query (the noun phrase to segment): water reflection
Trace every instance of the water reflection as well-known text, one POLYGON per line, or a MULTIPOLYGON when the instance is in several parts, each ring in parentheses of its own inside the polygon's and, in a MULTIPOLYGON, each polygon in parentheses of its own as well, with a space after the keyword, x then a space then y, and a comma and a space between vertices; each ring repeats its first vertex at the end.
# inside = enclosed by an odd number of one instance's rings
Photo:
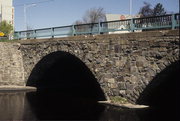
POLYGON ((75 97, 72 95, 64 95, 59 93, 47 91, 42 91, 44 92, 38 91, 40 92, 0 92, 0 120, 86 120, 109 121, 163 121, 167 120, 171 121, 176 121, 175 116, 171 115, 172 110, 162 108, 158 110, 155 110, 155 108, 145 109, 130 109, 110 106, 99 104, 95 101, 91 99, 86 98, 86 99, 75 97))
POLYGON ((35 93, 27 93, 27 98, 33 111, 36 115, 37 119, 44 120, 59 120, 57 119, 66 120, 80 120, 84 119, 93 120, 97 120, 99 117, 100 113, 104 110, 104 106, 101 106, 94 100, 86 98, 87 99, 76 97, 75 97, 72 95, 66 95, 51 91, 39 91, 35 93))
POLYGON ((27 120, 32 120, 36 119, 26 98, 25 99, 26 92, 19 92, 3 91, 4 92, 0 92, 0 120, 20 120, 25 119, 23 120, 29 119, 27 120))

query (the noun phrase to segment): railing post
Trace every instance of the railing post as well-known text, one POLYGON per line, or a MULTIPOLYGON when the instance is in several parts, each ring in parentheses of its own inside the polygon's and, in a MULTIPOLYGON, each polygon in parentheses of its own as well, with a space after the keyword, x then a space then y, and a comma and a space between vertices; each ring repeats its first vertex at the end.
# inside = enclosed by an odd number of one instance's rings
POLYGON ((75 36, 76 32, 75 27, 75 25, 72 25, 72 36, 75 36))
POLYGON ((54 38, 54 28, 51 28, 51 37, 54 38))
POLYGON ((14 32, 14 39, 20 40, 19 39, 19 32, 14 32))
POLYGON ((34 39, 36 39, 36 30, 34 30, 33 34, 34 32, 34 39))
POLYGON ((21 32, 18 32, 18 40, 21 40, 21 32))
POLYGON ((98 25, 98 34, 101 34, 101 22, 99 20, 98 25))
POLYGON ((19 39, 19 32, 14 32, 14 39, 20 40, 19 39))
POLYGON ((172 29, 175 29, 176 24, 175 15, 176 14, 172 14, 171 18, 172 22, 172 29))
POLYGON ((134 32, 135 27, 134 24, 134 19, 132 17, 130 24, 130 28, 131 32, 134 32))

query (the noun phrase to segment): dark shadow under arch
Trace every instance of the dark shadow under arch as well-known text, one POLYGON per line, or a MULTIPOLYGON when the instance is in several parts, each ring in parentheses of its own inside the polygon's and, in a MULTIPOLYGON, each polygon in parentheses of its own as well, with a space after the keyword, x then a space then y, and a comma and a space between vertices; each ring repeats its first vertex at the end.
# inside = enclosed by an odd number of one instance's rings
POLYGON ((99 84, 94 76, 87 66, 79 59, 73 55, 69 53, 60 51, 56 52, 54 52, 46 56, 39 61, 34 68, 31 73, 28 79, 27 84, 29 86, 36 86, 38 91, 42 90, 57 91, 61 92, 75 96, 79 96, 91 98, 97 100, 106 100, 103 92, 99 84))
POLYGON ((97 101, 106 100, 105 96, 99 84, 94 76, 87 66, 78 58, 71 54, 66 52, 58 51, 59 52, 54 52, 46 56, 39 61, 36 65, 31 73, 27 82, 27 86, 33 86, 37 87, 37 92, 31 92, 26 94, 28 101, 32 108, 32 109, 38 120, 98 120, 101 113, 104 109, 104 106, 98 104, 97 101))
MULTIPOLYGON (((177 61, 168 66, 154 77, 153 79, 145 89, 140 95, 139 99, 137 101, 138 104, 143 104, 148 105, 153 108, 153 114, 157 116, 150 116, 153 117, 160 117, 160 119, 171 120, 177 120, 178 113, 177 115, 177 113, 180 107, 180 84, 180 61, 177 61)), ((179 117, 178 118, 179 120, 179 117)))

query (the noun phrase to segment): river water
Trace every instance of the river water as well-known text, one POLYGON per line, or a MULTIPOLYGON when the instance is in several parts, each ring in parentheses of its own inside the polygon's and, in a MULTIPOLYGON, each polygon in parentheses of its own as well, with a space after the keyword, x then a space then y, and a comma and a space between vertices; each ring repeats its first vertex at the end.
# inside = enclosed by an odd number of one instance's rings
POLYGON ((163 115, 159 114, 156 110, 156 112, 150 108, 151 109, 130 109, 111 106, 110 106, 99 104, 95 101, 90 99, 87 99, 79 98, 67 95, 59 94, 54 93, 52 94, 45 92, 30 92, 18 91, 14 92, 8 91, 1 91, 0 94, 0 121, 3 120, 29 120, 27 121, 36 120, 86 120, 109 121, 158 121, 166 119, 166 115, 162 114, 163 115))

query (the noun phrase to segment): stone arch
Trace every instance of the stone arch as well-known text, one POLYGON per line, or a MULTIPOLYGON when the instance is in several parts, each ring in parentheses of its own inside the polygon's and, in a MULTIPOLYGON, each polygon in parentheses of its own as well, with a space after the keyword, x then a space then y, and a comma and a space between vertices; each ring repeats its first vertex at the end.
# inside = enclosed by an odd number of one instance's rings
POLYGON ((61 51, 56 51, 58 52, 53 52, 49 54, 44 57, 36 64, 31 73, 29 77, 26 85, 28 86, 32 86, 37 87, 37 91, 46 90, 51 91, 62 92, 67 94, 70 95, 82 97, 85 97, 97 100, 106 100, 105 95, 96 79, 93 74, 90 70, 80 59, 73 55, 67 52, 61 51))
POLYGON ((180 74, 179 76, 180 68, 180 60, 173 62, 168 66, 161 71, 161 72, 157 74, 147 86, 140 95, 136 102, 138 104, 150 105, 148 106, 152 107, 147 116, 149 120, 175 120, 179 119, 179 115, 178 111, 180 107, 180 103, 179 105, 180 99, 180 87, 179 89, 180 81, 180 74))
POLYGON ((179 83, 180 84, 179 80, 180 80, 179 72, 180 72, 180 63, 179 59, 178 61, 173 62, 168 66, 161 71, 161 72, 157 74, 147 86, 140 95, 136 102, 138 104, 143 104, 148 105, 154 107, 166 107, 166 109, 169 104, 177 104, 178 97, 180 97, 180 88, 178 88, 179 83))

